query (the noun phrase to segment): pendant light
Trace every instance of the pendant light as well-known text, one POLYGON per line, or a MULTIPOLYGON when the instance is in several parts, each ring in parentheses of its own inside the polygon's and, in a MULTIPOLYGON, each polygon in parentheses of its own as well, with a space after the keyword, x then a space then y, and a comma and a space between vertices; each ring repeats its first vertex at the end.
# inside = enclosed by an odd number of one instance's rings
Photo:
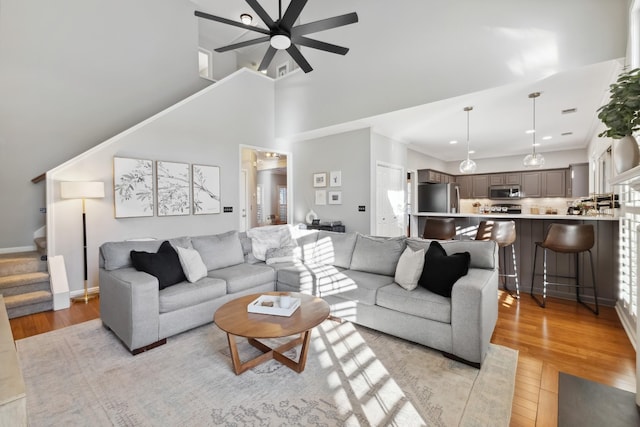
POLYGON ((542 154, 536 152, 536 128, 535 115, 536 111, 535 104, 536 98, 540 96, 540 92, 535 92, 528 95, 529 98, 533 100, 533 123, 532 134, 533 138, 532 147, 532 153, 526 156, 523 161, 523 165, 528 168, 538 168, 544 165, 545 160, 542 154))
POLYGON ((464 108, 464 110, 467 114, 467 159, 461 162, 459 168, 460 172, 466 174, 474 173, 476 170, 476 163, 470 159, 469 154, 469 114, 472 109, 473 111, 473 106, 469 106, 464 108))

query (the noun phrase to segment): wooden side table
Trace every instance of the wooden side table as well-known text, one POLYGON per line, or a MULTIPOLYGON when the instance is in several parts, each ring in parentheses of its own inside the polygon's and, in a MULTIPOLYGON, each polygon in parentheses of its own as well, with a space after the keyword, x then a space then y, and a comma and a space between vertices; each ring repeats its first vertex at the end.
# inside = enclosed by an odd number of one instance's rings
POLYGON ((329 304, 320 298, 300 293, 276 292, 248 295, 228 302, 219 308, 214 315, 214 322, 221 329, 226 332, 234 369, 237 376, 245 371, 269 360, 274 359, 299 373, 303 371, 305 367, 311 333, 312 329, 328 318, 330 311, 329 304), (294 298, 301 298, 301 305, 290 317, 253 313, 249 313, 246 306, 261 295, 289 295, 294 298), (241 363, 236 342, 236 337, 246 337, 249 344, 258 349, 263 353, 257 357, 241 363), (299 336, 275 348, 271 348, 257 339, 263 339, 287 337, 299 334, 299 336), (302 343, 300 355, 297 362, 284 355, 284 352, 302 343))

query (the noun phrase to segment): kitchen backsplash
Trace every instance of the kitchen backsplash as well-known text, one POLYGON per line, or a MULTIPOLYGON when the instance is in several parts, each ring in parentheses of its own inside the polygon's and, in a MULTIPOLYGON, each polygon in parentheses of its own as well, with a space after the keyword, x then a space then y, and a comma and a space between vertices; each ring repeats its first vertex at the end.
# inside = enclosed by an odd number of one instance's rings
POLYGON ((460 199, 461 213, 479 213, 480 208, 489 207, 493 205, 499 205, 512 204, 521 206, 522 214, 528 214, 532 213, 532 207, 534 214, 537 207, 539 214, 551 213, 551 212, 563 215, 567 213, 568 203, 572 203, 575 199, 567 198, 526 198, 512 201, 502 201, 487 199, 460 199), (480 207, 474 207, 473 204, 479 204, 480 207))

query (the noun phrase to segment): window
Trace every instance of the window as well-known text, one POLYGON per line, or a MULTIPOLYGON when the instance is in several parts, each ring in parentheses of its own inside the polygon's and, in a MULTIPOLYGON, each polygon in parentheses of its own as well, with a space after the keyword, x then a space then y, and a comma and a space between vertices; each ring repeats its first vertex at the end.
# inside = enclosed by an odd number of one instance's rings
POLYGON ((204 78, 211 80, 213 80, 212 63, 212 54, 210 51, 200 48, 199 47, 198 53, 199 75, 204 78))
POLYGON ((256 207, 257 220, 258 224, 262 224, 264 221, 264 210, 263 212, 264 204, 263 189, 261 184, 257 184, 256 189, 256 203, 257 209, 256 207))
POLYGON ((287 187, 279 185, 277 188, 278 192, 278 207, 279 219, 280 223, 287 223, 287 187))

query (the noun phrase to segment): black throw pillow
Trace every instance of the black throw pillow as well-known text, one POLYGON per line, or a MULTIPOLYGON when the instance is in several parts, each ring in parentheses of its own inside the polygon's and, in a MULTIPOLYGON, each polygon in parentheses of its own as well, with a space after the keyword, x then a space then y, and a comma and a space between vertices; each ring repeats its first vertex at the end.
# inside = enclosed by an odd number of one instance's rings
POLYGON ((468 272, 470 261, 470 252, 458 253, 447 256, 446 252, 439 242, 432 241, 425 255, 425 261, 423 271, 419 280, 419 285, 437 294, 450 298, 453 286, 459 278, 465 276, 468 272))
POLYGON ((132 250, 130 254, 133 266, 138 270, 152 275, 158 279, 160 290, 186 280, 177 252, 168 241, 164 241, 161 245, 157 253, 152 253, 132 250))

